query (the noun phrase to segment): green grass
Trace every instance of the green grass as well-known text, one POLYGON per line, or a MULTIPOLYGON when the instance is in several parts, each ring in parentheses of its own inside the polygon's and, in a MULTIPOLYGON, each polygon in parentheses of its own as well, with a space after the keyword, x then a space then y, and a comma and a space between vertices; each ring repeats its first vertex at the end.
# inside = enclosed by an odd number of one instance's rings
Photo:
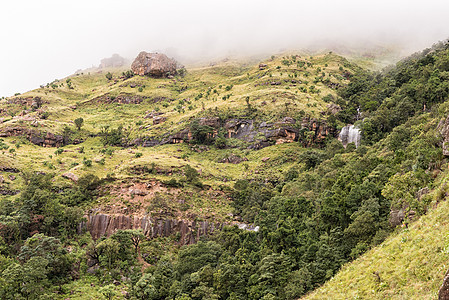
MULTIPOLYGON (((138 147, 123 149, 119 147, 108 147, 114 150, 112 156, 101 153, 104 147, 99 137, 93 137, 105 126, 112 128, 122 126, 131 139, 142 137, 160 137, 166 134, 173 134, 187 127, 193 118, 217 116, 224 118, 250 118, 258 121, 276 122, 286 117, 300 118, 305 115, 318 118, 327 118, 320 113, 326 110, 327 103, 321 98, 328 95, 336 96, 336 91, 321 82, 312 83, 316 76, 323 76, 331 82, 341 84, 348 83, 341 75, 346 71, 353 72, 358 68, 348 63, 346 59, 332 54, 292 58, 291 54, 263 61, 267 64, 266 70, 259 70, 258 62, 250 64, 234 61, 221 62, 214 66, 190 68, 185 77, 165 78, 155 78, 136 76, 128 79, 120 78, 124 69, 96 70, 92 69, 55 81, 57 88, 41 87, 19 97, 41 97, 44 102, 41 109, 50 113, 46 120, 38 119, 38 112, 26 107, 28 115, 37 119, 37 125, 18 115, 24 108, 7 102, 11 99, 0 100, 0 107, 7 110, 5 119, 0 128, 20 127, 43 132, 48 131, 60 135, 66 125, 74 131, 74 137, 84 140, 80 145, 66 145, 58 156, 53 148, 45 148, 33 145, 23 137, 7 137, 4 142, 14 149, 14 144, 20 141, 22 145, 13 153, 2 151, 2 163, 16 164, 22 172, 42 171, 55 174, 54 183, 63 187, 74 183, 62 177, 62 173, 71 172, 78 176, 93 174, 103 179, 108 175, 118 179, 113 183, 155 180, 163 183, 172 178, 183 181, 182 167, 188 164, 201 172, 200 180, 212 192, 230 188, 239 179, 253 179, 282 178, 294 162, 295 158, 303 150, 298 143, 276 145, 257 151, 247 150, 244 141, 234 141, 238 148, 221 150, 209 145, 209 151, 197 153, 187 144, 167 145, 148 148, 138 147), (100 97, 115 97, 126 94, 142 97, 143 101, 139 104, 126 104, 97 102, 100 97), (150 166, 154 164, 158 169, 173 171, 172 175, 156 174, 133 174, 132 169, 137 166, 150 166), (232 153, 249 160, 239 164, 225 164, 218 161, 232 153), (152 118, 145 118, 150 112, 162 112, 167 121, 154 126, 152 118), (82 130, 78 131, 73 122, 77 118, 84 118, 82 130), (113 80, 107 80, 105 76, 110 71, 113 75, 113 80), (70 77, 73 89, 68 88, 66 81, 70 77), (253 111, 247 109, 247 96, 253 111), (270 157, 269 162, 262 162, 262 157, 270 157), (286 59, 293 62, 288 66, 283 63, 286 59), (86 159, 92 161, 91 167, 85 164, 86 159), (271 82, 281 82, 281 85, 271 85, 271 82), (135 157, 137 152, 143 153, 141 157, 135 157), (303 66, 296 65, 300 61, 304 62, 303 66), (315 92, 311 92, 311 86, 315 87, 315 92), (16 114, 13 118, 7 114, 16 114)), ((220 197, 210 197, 207 191, 187 201, 190 208, 183 212, 175 204, 175 209, 184 217, 192 212, 199 218, 224 220, 231 211, 230 203, 220 197)), ((24 182, 19 178, 10 182, 7 172, 1 172, 9 188, 22 190, 24 182)), ((104 195, 99 201, 90 205, 105 205, 111 201, 111 195, 104 195)), ((141 204, 141 210, 152 203, 141 204)), ((130 195, 116 196, 125 199, 130 195)))

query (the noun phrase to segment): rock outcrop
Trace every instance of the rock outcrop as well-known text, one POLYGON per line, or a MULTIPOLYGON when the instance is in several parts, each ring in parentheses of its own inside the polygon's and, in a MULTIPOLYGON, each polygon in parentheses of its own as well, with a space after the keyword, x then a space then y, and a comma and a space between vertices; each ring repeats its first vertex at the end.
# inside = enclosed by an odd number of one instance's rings
POLYGON ((142 50, 131 65, 131 69, 134 73, 142 76, 147 75, 157 77, 164 77, 176 74, 177 62, 173 59, 168 58, 166 55, 158 53, 148 53, 142 50))
POLYGON ((223 225, 213 223, 206 221, 192 221, 169 219, 154 219, 148 216, 141 217, 122 215, 111 215, 98 213, 85 216, 87 221, 80 224, 78 230, 80 233, 84 230, 89 231, 95 240, 103 236, 108 236, 121 229, 141 229, 145 235, 152 238, 159 237, 167 237, 175 234, 179 234, 179 244, 183 245, 190 244, 197 242, 201 236, 210 234, 216 230, 220 230, 223 225))
POLYGON ((249 160, 245 157, 242 158, 242 157, 232 154, 228 156, 227 157, 220 160, 219 163, 223 163, 238 164, 244 161, 248 161, 249 160))
POLYGON ((442 137, 442 145, 443 155, 445 156, 449 156, 449 116, 443 121, 442 121, 439 123, 437 128, 440 133, 442 137))
MULTIPOLYGON (((202 118, 198 120, 200 125, 206 125, 212 127, 213 131, 213 136, 217 136, 219 128, 225 128, 225 132, 226 138, 233 138, 242 140, 251 144, 248 148, 257 150, 275 144, 280 144, 300 141, 304 146, 319 145, 323 144, 325 139, 329 135, 335 136, 335 130, 327 126, 325 122, 320 121, 316 119, 304 118, 301 122, 300 126, 296 126, 296 121, 292 118, 285 118, 281 121, 272 123, 263 122, 259 124, 253 120, 239 119, 229 119, 221 122, 219 118, 202 118)), ((192 134, 189 127, 179 132, 157 139, 153 138, 149 139, 142 138, 140 146, 149 147, 158 145, 183 143, 192 139, 192 134)))
POLYGON ((125 93, 120 93, 120 94, 116 96, 108 94, 105 94, 97 97, 91 100, 90 102, 95 103, 102 103, 109 104, 113 103, 126 104, 140 104, 147 97, 142 97, 138 95, 131 94, 125 93))
POLYGON ((100 64, 99 67, 100 68, 121 67, 125 65, 125 59, 119 55, 117 54, 113 54, 111 57, 102 59, 100 64))
POLYGON ((41 132, 18 126, 8 127, 0 128, 0 137, 20 136, 24 136, 32 143, 39 146, 46 147, 60 147, 64 145, 64 139, 62 135, 56 135, 50 132, 41 132))
POLYGON ((439 290, 438 295, 438 300, 449 300, 449 271, 447 271, 444 277, 443 282, 439 290))
POLYGON ((68 172, 61 175, 61 176, 65 178, 69 179, 75 182, 77 182, 79 178, 78 177, 78 176, 70 172, 68 172))

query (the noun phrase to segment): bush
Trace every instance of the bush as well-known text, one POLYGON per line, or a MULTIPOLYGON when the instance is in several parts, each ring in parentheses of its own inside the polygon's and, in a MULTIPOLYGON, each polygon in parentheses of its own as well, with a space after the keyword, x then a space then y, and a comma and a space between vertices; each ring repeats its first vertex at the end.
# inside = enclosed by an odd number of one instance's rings
POLYGON ((108 80, 111 80, 113 76, 109 71, 105 76, 108 80))
POLYGON ((84 158, 83 163, 86 167, 91 167, 92 165, 92 160, 91 160, 84 158))
POLYGON ((122 73, 123 76, 127 79, 128 79, 134 76, 135 75, 133 71, 132 70, 128 70, 128 71, 122 73))

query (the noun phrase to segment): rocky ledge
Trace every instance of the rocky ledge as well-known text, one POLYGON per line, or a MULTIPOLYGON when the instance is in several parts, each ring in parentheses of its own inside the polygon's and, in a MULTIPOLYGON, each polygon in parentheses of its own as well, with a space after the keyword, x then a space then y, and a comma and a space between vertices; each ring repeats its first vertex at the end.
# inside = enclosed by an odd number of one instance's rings
MULTIPOLYGON (((199 124, 212 127, 213 133, 213 137, 217 136, 219 128, 225 128, 225 138, 233 138, 242 140, 251 144, 248 148, 257 150, 275 144, 280 144, 300 141, 305 147, 315 145, 323 145, 327 135, 336 136, 337 132, 334 128, 330 127, 323 121, 311 118, 303 118, 299 124, 295 119, 286 117, 282 121, 270 123, 264 122, 258 123, 254 120, 240 119, 229 119, 223 122, 218 118, 203 118, 199 119, 199 124)), ((174 144, 192 141, 192 133, 189 127, 179 132, 160 138, 143 138, 134 140, 131 144, 149 147, 166 144, 174 144)))
MULTIPOLYGON (((225 224, 206 221, 178 220, 176 219, 159 219, 148 216, 138 217, 140 216, 117 215, 113 215, 98 213, 93 213, 85 216, 85 221, 79 225, 78 232, 89 231, 95 240, 103 236, 109 236, 118 230, 135 229, 141 229, 145 235, 152 238, 159 237, 167 237, 175 234, 179 235, 178 244, 183 245, 196 243, 203 236, 207 236, 217 230, 221 230, 225 224)), ((241 223, 236 224, 241 230, 258 231, 260 227, 246 224, 241 223)))
POLYGON ((36 145, 44 147, 60 147, 65 144, 64 139, 62 135, 56 135, 50 132, 43 132, 18 126, 7 126, 9 127, 0 128, 0 137, 23 136, 27 138, 30 142, 36 145))

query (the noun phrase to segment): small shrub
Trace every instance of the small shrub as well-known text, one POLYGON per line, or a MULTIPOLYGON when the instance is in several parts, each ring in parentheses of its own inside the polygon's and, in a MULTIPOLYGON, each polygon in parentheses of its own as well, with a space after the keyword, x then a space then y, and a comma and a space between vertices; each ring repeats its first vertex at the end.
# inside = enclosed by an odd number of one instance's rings
POLYGON ((92 160, 91 160, 84 158, 83 160, 83 164, 87 167, 91 167, 92 165, 92 160))

